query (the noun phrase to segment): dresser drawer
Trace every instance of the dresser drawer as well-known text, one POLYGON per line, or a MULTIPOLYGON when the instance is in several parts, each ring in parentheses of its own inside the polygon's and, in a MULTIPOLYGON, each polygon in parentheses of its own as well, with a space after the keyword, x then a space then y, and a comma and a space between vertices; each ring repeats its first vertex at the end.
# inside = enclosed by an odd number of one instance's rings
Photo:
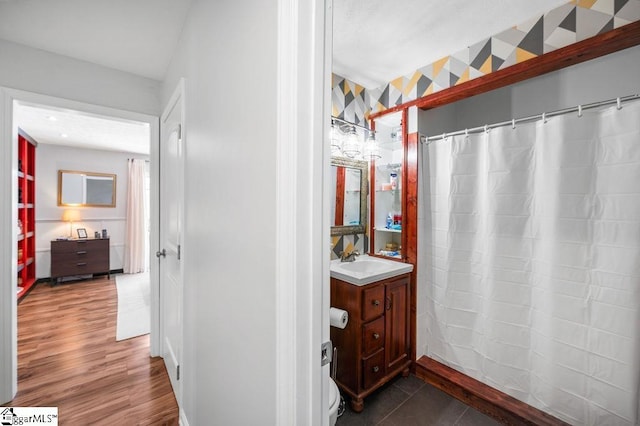
POLYGON ((58 241, 52 241, 51 247, 53 253, 73 253, 81 251, 98 250, 102 250, 106 246, 108 247, 109 242, 108 238, 103 240, 80 240, 58 241))
POLYGON ((377 285, 363 290, 362 309, 362 317, 363 321, 369 321, 378 317, 384 313, 384 307, 385 287, 382 285, 377 285))
POLYGON ((56 253, 53 257, 56 263, 90 262, 108 262, 109 258, 108 253, 104 250, 84 250, 82 251, 71 252, 65 253, 56 253))
POLYGON ((108 272, 109 268, 107 264, 103 260, 102 262, 96 261, 90 261, 76 260, 78 261, 55 262, 51 267, 51 277, 58 277, 91 274, 99 272, 108 272))
POLYGON ((362 360, 363 368, 362 385, 365 389, 370 387, 380 380, 385 376, 385 370, 384 366, 385 360, 384 353, 384 349, 367 358, 362 360))
POLYGON ((367 356, 375 352, 379 349, 383 347, 385 336, 385 324, 384 317, 381 317, 373 321, 367 323, 363 325, 363 331, 362 335, 363 341, 362 346, 363 356, 367 356))

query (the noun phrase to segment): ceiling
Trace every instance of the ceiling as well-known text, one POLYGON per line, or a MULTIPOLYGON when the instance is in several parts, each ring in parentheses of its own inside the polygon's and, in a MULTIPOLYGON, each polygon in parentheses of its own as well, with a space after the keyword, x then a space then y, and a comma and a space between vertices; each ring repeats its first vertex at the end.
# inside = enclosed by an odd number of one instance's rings
MULTIPOLYGON (((339 75, 369 88, 377 87, 475 43, 563 4, 569 0, 448 0, 333 0, 333 70, 339 75)), ((192 0, 0 0, 0 38, 29 46, 157 80, 162 80, 178 42, 192 0)), ((76 146, 80 144, 107 149, 122 149, 132 152, 148 152, 148 140, 126 140, 125 134, 136 134, 132 129, 124 130, 128 124, 139 130, 140 125, 115 120, 112 127, 105 118, 69 111, 62 112, 31 105, 19 112, 21 127, 41 142, 76 146), (59 121, 52 123, 49 116, 55 116, 59 121)))
POLYGON ((32 105, 18 104, 14 111, 14 119, 18 126, 22 129, 39 143, 78 147, 78 148, 97 149, 148 155, 150 144, 150 127, 148 123, 138 122, 69 110, 57 109, 40 105, 32 105))
POLYGON ((55 53, 158 80, 162 80, 178 42, 191 0, 0 0, 0 38, 55 53))

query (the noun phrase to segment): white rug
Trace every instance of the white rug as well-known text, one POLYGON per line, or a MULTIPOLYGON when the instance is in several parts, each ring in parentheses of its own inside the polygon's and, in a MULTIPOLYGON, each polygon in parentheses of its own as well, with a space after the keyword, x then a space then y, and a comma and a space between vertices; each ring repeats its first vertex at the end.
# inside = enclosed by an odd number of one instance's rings
POLYGON ((123 340, 150 333, 150 285, 149 272, 146 273, 116 275, 116 283, 118 299, 117 321, 116 340, 123 340))

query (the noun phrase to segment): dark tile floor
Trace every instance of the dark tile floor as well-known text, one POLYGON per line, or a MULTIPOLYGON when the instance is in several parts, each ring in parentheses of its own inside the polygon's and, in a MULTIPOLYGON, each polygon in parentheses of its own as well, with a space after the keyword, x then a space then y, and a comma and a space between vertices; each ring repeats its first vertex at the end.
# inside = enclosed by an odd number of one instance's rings
POLYGON ((337 420, 336 426, 369 425, 394 426, 432 425, 483 426, 498 425, 498 422, 470 407, 412 375, 406 378, 398 377, 366 398, 364 410, 359 414, 352 411, 347 400, 345 413, 337 420))

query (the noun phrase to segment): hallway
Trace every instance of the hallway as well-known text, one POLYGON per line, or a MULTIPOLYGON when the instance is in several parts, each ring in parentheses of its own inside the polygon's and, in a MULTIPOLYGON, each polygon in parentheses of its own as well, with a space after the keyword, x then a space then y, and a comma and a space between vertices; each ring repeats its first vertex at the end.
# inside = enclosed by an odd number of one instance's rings
POLYGON ((7 406, 57 406, 60 424, 65 425, 133 424, 178 425, 178 409, 162 359, 149 357, 149 334, 119 342, 115 340, 116 329, 117 299, 115 280, 101 277, 84 281, 63 284, 52 287, 47 283, 40 283, 18 305, 18 394, 7 406))

